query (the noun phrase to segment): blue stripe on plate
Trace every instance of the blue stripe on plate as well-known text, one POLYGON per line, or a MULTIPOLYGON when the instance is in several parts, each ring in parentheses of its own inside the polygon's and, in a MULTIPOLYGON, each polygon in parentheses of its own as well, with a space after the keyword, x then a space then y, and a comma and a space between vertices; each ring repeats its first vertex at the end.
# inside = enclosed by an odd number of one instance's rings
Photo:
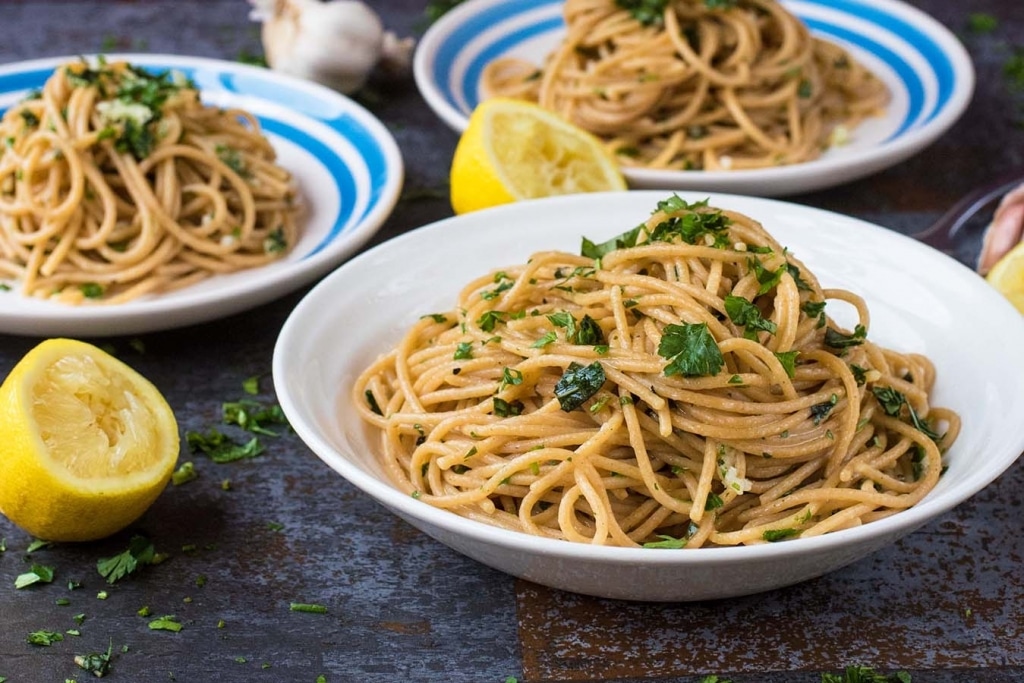
POLYGON ((561 29, 565 26, 563 18, 555 17, 527 27, 516 33, 503 36, 483 50, 467 68, 463 84, 463 88, 466 100, 474 106, 480 102, 479 85, 483 70, 487 64, 496 59, 520 43, 539 35, 561 29))
POLYGON ((927 119, 930 120, 948 104, 956 83, 954 66, 948 56, 933 38, 914 25, 896 16, 886 13, 881 9, 867 2, 858 2, 854 0, 829 0, 822 5, 862 18, 886 29, 907 42, 925 58, 933 70, 937 79, 939 92, 937 106, 927 119))
POLYGON ((324 143, 302 130, 293 127, 283 122, 272 119, 259 119, 265 131, 273 133, 296 144, 310 153, 326 167, 336 184, 340 197, 340 205, 339 214, 329 232, 321 242, 302 258, 309 258, 323 249, 343 233, 351 217, 354 204, 352 200, 358 195, 355 180, 346 164, 324 143))
POLYGON ((433 79, 447 100, 457 107, 448 77, 459 54, 466 44, 488 29, 510 17, 539 8, 560 4, 561 0, 515 0, 515 2, 500 3, 477 14, 469 16, 465 22, 455 27, 438 48, 432 71, 433 79))
MULTIPOLYGON (((370 199, 363 213, 359 218, 363 218, 375 209, 387 183, 390 170, 385 157, 384 151, 372 133, 353 116, 346 114, 338 118, 324 122, 355 147, 366 165, 370 184, 370 199)), ((358 196, 353 184, 350 194, 346 194, 343 188, 338 187, 342 192, 341 197, 342 205, 358 196)), ((352 174, 346 170, 350 178, 352 174)))
MULTIPOLYGON (((895 71, 906 88, 908 99, 908 108, 906 116, 897 129, 886 141, 891 140, 901 135, 916 124, 925 123, 920 118, 924 110, 925 88, 920 76, 904 59, 890 49, 863 35, 842 27, 811 19, 803 19, 810 29, 836 37, 859 47, 885 62, 889 67, 895 71)), ((938 102, 936 109, 941 108, 942 102, 938 102)))

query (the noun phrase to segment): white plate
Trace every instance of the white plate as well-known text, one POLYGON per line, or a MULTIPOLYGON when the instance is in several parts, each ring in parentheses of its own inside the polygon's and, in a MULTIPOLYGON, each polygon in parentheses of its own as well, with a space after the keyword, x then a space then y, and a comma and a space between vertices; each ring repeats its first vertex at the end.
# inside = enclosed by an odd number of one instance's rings
MULTIPOLYGON (((807 24, 814 35, 843 46, 885 82, 893 95, 884 117, 869 120, 854 130, 850 144, 830 149, 819 159, 799 164, 763 169, 728 171, 671 171, 625 168, 624 172, 632 187, 708 190, 768 196, 806 192, 851 181, 896 164, 933 142, 959 118, 972 97, 975 77, 971 59, 955 35, 928 15, 898 0, 783 0, 782 4, 807 24)), ((470 0, 444 16, 425 33, 413 59, 416 83, 429 106, 450 126, 459 132, 466 127, 469 115, 480 99, 480 76, 486 64, 500 57, 518 57, 540 65, 565 34, 561 0, 470 0)))
MULTIPOLYGON (((110 61, 122 59, 155 71, 177 69, 196 81, 205 103, 245 108, 256 115, 279 156, 279 163, 296 177, 305 212, 300 239, 286 258, 267 266, 210 278, 191 287, 120 304, 70 306, 23 296, 15 290, 0 294, 0 332, 44 336, 64 335, 87 336, 141 333, 207 321, 260 305, 311 282, 341 262, 369 239, 388 217, 398 199, 403 179, 403 164, 398 147, 387 129, 364 108, 332 90, 261 68, 226 61, 166 55, 123 54, 106 56, 110 61)), ((56 66, 79 58, 70 57, 26 62, 0 67, 0 113, 21 100, 28 92, 43 85, 56 66)))
MULTIPOLYGON (((416 501, 393 487, 378 461, 379 439, 361 421, 349 400, 353 381, 378 355, 388 351, 421 315, 451 308, 464 284, 492 269, 524 262, 533 251, 559 248, 576 252, 584 235, 599 242, 632 227, 648 215, 665 192, 636 192, 565 196, 512 204, 438 222, 384 243, 348 262, 317 285, 297 306, 283 328, 274 351, 273 374, 279 400, 296 432, 325 463, 359 488, 421 530, 466 555, 511 574, 557 588, 612 598, 667 601, 711 599, 758 592, 812 578, 864 557, 967 499, 1001 474, 1024 449, 1024 390, 1024 318, 974 272, 939 252, 899 234, 849 217, 778 201, 712 194, 710 203, 755 216, 814 272, 824 287, 843 287, 863 294, 871 310, 871 339, 893 349, 926 353, 936 364, 938 376, 933 403, 954 408, 963 417, 963 432, 947 454, 948 469, 934 490, 916 507, 874 523, 817 537, 755 546, 674 551, 597 547, 498 529, 416 501)), ((691 202, 706 196, 682 192, 691 202)))

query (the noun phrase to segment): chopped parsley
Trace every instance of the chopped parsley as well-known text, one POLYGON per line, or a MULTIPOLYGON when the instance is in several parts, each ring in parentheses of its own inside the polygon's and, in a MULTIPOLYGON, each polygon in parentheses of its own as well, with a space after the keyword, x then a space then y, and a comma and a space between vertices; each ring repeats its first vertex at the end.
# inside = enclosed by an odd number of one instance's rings
POLYGON ((723 507, 724 502, 720 496, 714 492, 710 492, 707 497, 704 510, 709 511, 723 507))
POLYGON ((370 408, 372 412, 383 417, 383 413, 377 402, 375 397, 371 390, 367 389, 365 392, 365 397, 370 408))
POLYGON ((453 360, 465 360, 473 358, 471 342, 460 342, 453 356, 453 360))
POLYGON ((768 270, 760 260, 756 258, 751 258, 747 261, 749 266, 754 273, 759 284, 758 295, 765 294, 777 286, 781 280, 783 274, 787 272, 787 265, 783 265, 774 271, 768 270))
POLYGON ((814 405, 810 409, 810 414, 815 425, 819 425, 824 420, 825 420, 838 401, 838 395, 833 393, 828 401, 814 405))
POLYGON ((648 542, 643 544, 643 548, 676 549, 681 549, 685 547, 689 539, 687 538, 676 538, 671 536, 658 534, 657 537, 662 540, 654 542, 648 542))
POLYGON ((509 386, 516 386, 522 384, 524 378, 522 372, 514 368, 504 367, 502 375, 502 379, 499 384, 498 391, 502 391, 509 386))
POLYGON ((43 630, 30 632, 27 638, 27 643, 38 646, 51 646, 54 642, 59 642, 64 640, 63 634, 59 632, 43 630))
POLYGON ((998 27, 998 19, 994 16, 987 13, 977 12, 969 15, 968 20, 968 28, 971 32, 980 34, 994 32, 998 27))
POLYGON ((186 441, 192 452, 201 451, 216 463, 226 463, 248 458, 253 458, 263 453, 264 448, 260 443, 258 437, 252 437, 247 443, 240 443, 216 429, 212 428, 205 433, 190 431, 186 433, 186 441))
POLYGON ((841 674, 825 673, 821 674, 821 683, 911 683, 911 675, 903 670, 890 675, 875 672, 872 668, 859 666, 847 666, 841 674))
POLYGON ((242 399, 235 402, 226 402, 222 404, 222 416, 224 424, 234 424, 247 431, 257 434, 273 436, 279 436, 278 432, 269 429, 264 425, 289 425, 288 421, 284 414, 283 410, 278 404, 266 405, 251 399, 242 399))
POLYGON ((176 633, 181 631, 183 626, 175 615, 167 615, 156 618, 148 623, 148 628, 151 630, 159 630, 175 632, 176 633))
POLYGON ((705 235, 713 235, 713 245, 717 248, 725 248, 729 243, 727 229, 731 222, 719 209, 704 211, 699 210, 709 207, 707 199, 698 202, 688 203, 676 194, 658 203, 657 209, 668 214, 675 214, 658 224, 649 236, 651 242, 671 242, 677 237, 689 244, 698 245, 705 235))
POLYGON ((856 364, 850 364, 849 366, 851 371, 858 386, 861 386, 865 384, 867 380, 867 370, 864 368, 856 364))
POLYGON ((595 320, 588 315, 584 315, 583 319, 578 322, 570 312, 563 312, 547 315, 548 320, 555 326, 565 329, 566 343, 578 345, 598 345, 604 343, 604 335, 602 330, 595 320))
POLYGON ((664 376, 680 375, 687 377, 710 376, 718 374, 724 364, 724 359, 718 346, 706 323, 690 324, 685 323, 681 325, 670 324, 664 328, 658 351, 659 355, 669 360, 664 370, 664 376))
POLYGON ((921 418, 907 400, 904 394, 890 387, 872 387, 872 391, 886 415, 893 417, 900 418, 903 406, 907 408, 911 424, 935 442, 939 442, 943 437, 933 430, 926 420, 921 418))
POLYGON ((328 611, 326 606, 316 604, 300 603, 291 602, 289 607, 290 611, 307 613, 324 614, 328 611))
POLYGON ((89 282, 91 283, 83 283, 79 285, 79 289, 83 296, 90 299, 96 299, 101 298, 104 294, 105 290, 103 286, 97 283, 89 282))
POLYGON ((245 393, 249 395, 259 395, 259 383, 260 377, 256 375, 245 379, 242 383, 242 388, 245 393))
POLYGON ((421 316, 421 319, 430 318, 436 323, 441 324, 449 322, 447 318, 444 314, 434 313, 421 316))
POLYGON ((215 154, 224 164, 241 177, 245 178, 251 175, 242 157, 240 151, 227 145, 217 144, 215 147, 215 154))
POLYGON ((726 312, 734 324, 744 327, 744 338, 751 340, 757 340, 757 331, 765 331, 774 335, 777 330, 777 325, 772 321, 763 318, 761 310, 752 302, 742 297, 727 294, 724 301, 726 312))
POLYGON ((121 553, 112 557, 100 559, 97 563, 97 569, 100 575, 107 580, 107 584, 113 584, 126 576, 135 572, 143 566, 156 563, 157 555, 153 543, 143 535, 135 535, 130 540, 128 549, 121 553))
POLYGON ((74 660, 75 664, 89 673, 91 673, 96 677, 102 677, 109 673, 112 655, 112 642, 108 644, 108 650, 104 653, 90 653, 83 655, 75 655, 74 660))
POLYGON ((615 250, 634 247, 644 226, 640 226, 616 236, 605 242, 598 244, 593 242, 585 237, 582 240, 581 255, 590 258, 599 259, 615 250))
POLYGON ((764 540, 770 542, 775 542, 799 535, 799 530, 791 528, 785 528, 783 529, 775 529, 765 530, 762 535, 764 540))
POLYGON ((661 26, 664 22, 664 13, 669 3, 669 0, 615 0, 615 4, 619 7, 628 11, 633 18, 643 25, 648 26, 654 25, 661 26))
POLYGON ((493 415, 500 417, 512 417, 521 415, 525 407, 523 403, 519 401, 506 401, 497 397, 493 397, 493 415))
POLYGON ((556 341, 558 337, 554 331, 549 331, 543 336, 531 344, 531 348, 542 348, 556 341))
POLYGON ((505 319, 507 314, 505 312, 494 310, 486 312, 479 317, 476 322, 483 332, 492 332, 498 322, 503 322, 505 319))
POLYGON ((578 408, 597 393, 607 380, 603 367, 599 361, 595 361, 587 366, 572 362, 555 385, 554 393, 559 402, 561 409, 565 412, 570 412, 578 408))
POLYGON ((807 301, 802 304, 801 309, 809 318, 818 318, 817 328, 825 327, 826 321, 824 310, 826 305, 825 301, 816 302, 812 301, 807 301))
POLYGON ((867 333, 866 329, 863 325, 857 324, 853 333, 848 335, 841 333, 830 327, 827 327, 824 338, 824 344, 829 347, 839 349, 861 345, 866 338, 867 333))
POLYGON ((52 583, 54 576, 54 568, 49 566, 33 564, 28 572, 23 573, 17 576, 15 580, 15 589, 21 589, 39 583, 52 583))
POLYGON ((780 362, 788 377, 792 379, 795 375, 795 368, 797 356, 799 355, 799 351, 793 350, 794 351, 781 352, 777 352, 774 354, 780 362))
POLYGON ((31 554, 36 551, 47 548, 53 545, 53 542, 40 539, 34 539, 25 550, 26 554, 31 554))
POLYGON ((197 479, 199 475, 191 461, 186 461, 172 473, 171 481, 174 486, 179 486, 197 479))

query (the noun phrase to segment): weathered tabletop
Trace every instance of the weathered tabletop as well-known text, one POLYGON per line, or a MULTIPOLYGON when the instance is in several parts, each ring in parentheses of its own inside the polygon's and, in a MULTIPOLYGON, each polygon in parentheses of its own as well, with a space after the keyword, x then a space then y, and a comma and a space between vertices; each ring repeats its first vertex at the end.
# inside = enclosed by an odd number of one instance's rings
MULTIPOLYGON (((220 466, 191 453, 201 476, 184 486, 170 487, 134 528, 149 535, 170 559, 108 588, 95 569, 96 560, 124 550, 132 531, 96 543, 50 547, 25 555, 31 538, 0 518, 6 551, 0 554, 0 677, 14 683, 86 681, 73 656, 114 647, 113 681, 316 681, 466 681, 586 681, 699 680, 713 673, 740 683, 814 682, 850 663, 911 672, 914 683, 1024 681, 1024 536, 1021 523, 1024 464, 1019 463, 978 496, 889 549, 818 580, 764 595, 712 603, 665 605, 618 603, 561 593, 508 577, 454 553, 394 517, 331 472, 295 436, 284 436, 254 460, 220 466), (16 591, 13 580, 32 560, 57 568, 54 583, 16 591), (79 635, 45 648, 26 644, 29 631, 74 629, 74 615, 85 614, 79 635), (185 626, 179 633, 152 631, 136 612, 147 605, 155 615, 176 614, 185 626), (292 613, 289 602, 325 604, 327 614, 292 613), (69 579, 83 586, 70 592, 69 579)), ((1024 128, 1013 124, 1014 105, 1001 71, 1015 41, 1024 46, 1024 4, 1016 0, 914 0, 962 36, 976 63, 979 79, 973 104, 959 123, 930 148, 898 167, 844 187, 791 198, 797 202, 847 213, 904 232, 921 231, 970 188, 1024 165, 1024 128), (1001 19, 993 34, 968 32, 968 12, 987 12, 1001 19)), ((229 59, 262 51, 244 0, 6 1, 0 7, 0 63, 45 56, 118 50, 195 54, 229 59)), ((228 320, 168 332, 102 341, 161 388, 185 432, 218 424, 221 402, 240 398, 244 378, 268 373, 277 332, 303 291, 228 320)), ((406 193, 375 243, 451 214, 445 196, 447 170, 457 137, 428 110, 409 77, 375 82, 363 102, 389 126, 405 153, 406 193)), ((425 0, 381 0, 372 3, 400 35, 422 31, 425 0)), ((40 339, 0 335, 0 375, 40 339)), ((273 400, 269 377, 263 377, 263 400, 273 400)))

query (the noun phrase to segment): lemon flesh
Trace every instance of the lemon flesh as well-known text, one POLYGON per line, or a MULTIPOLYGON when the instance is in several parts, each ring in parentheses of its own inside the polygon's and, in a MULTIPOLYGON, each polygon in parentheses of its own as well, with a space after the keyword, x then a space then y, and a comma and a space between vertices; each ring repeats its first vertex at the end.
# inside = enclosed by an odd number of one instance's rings
POLYGON ((1024 315, 1024 242, 1020 242, 997 262, 988 273, 986 280, 1006 297, 1024 315))
POLYGON ((575 193, 620 190, 626 189, 626 183, 614 158, 597 138, 537 105, 517 100, 497 98, 484 101, 474 111, 456 149, 450 175, 452 207, 458 214, 519 200, 575 193))
POLYGON ((0 388, 0 415, 6 434, 0 446, 0 511, 21 528, 38 537, 49 540, 79 541, 106 537, 132 523, 150 506, 166 485, 176 463, 179 449, 178 430, 172 411, 155 387, 128 366, 90 344, 64 339, 54 339, 42 343, 20 360, 0 388))

